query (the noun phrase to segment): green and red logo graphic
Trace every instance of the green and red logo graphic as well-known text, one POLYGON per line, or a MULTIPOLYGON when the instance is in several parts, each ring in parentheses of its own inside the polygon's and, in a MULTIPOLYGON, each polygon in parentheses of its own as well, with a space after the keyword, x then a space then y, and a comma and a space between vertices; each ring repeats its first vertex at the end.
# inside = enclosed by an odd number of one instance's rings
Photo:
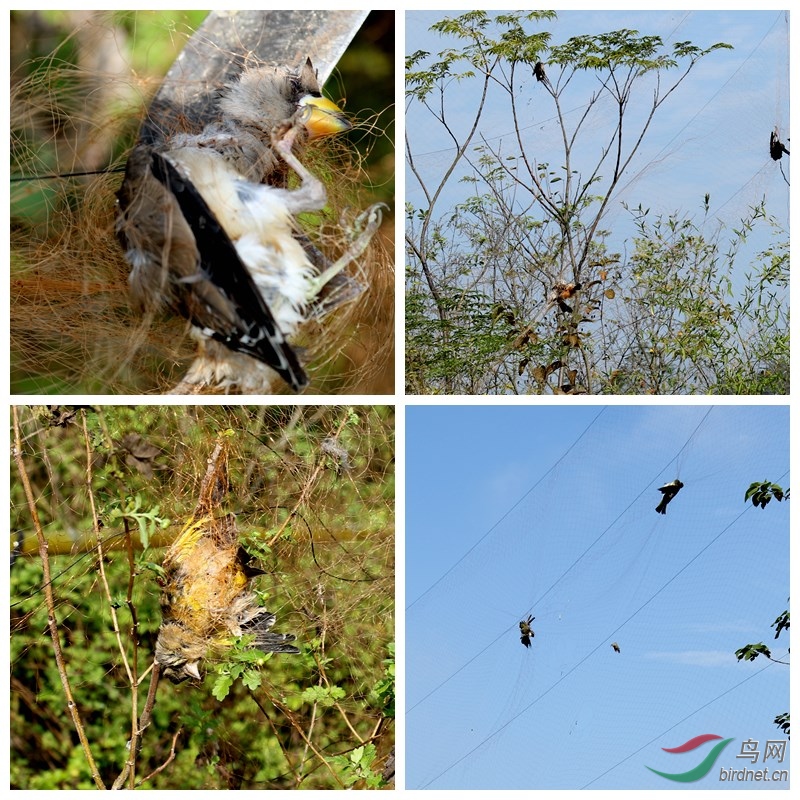
POLYGON ((720 754, 734 738, 730 738, 722 740, 721 736, 713 734, 703 734, 689 740, 683 744, 673 748, 662 748, 665 752, 679 754, 690 752, 711 740, 720 740, 700 763, 692 769, 681 773, 669 773, 657 770, 649 766, 646 768, 667 779, 679 782, 691 782, 699 780, 709 773, 720 754))

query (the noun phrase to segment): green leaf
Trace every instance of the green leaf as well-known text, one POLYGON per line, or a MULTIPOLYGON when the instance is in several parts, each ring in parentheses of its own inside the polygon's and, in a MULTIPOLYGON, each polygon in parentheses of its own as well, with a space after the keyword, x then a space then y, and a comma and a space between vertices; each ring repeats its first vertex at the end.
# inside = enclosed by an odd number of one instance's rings
POLYGON ((750 500, 755 507, 765 508, 773 497, 779 502, 788 497, 788 490, 785 494, 783 488, 766 480, 765 482, 754 482, 748 488, 745 494, 745 501, 750 500))
POLYGON ((328 687, 326 686, 315 685, 307 688, 301 695, 302 701, 312 704, 318 704, 324 707, 330 707, 346 696, 346 692, 341 687, 335 686, 328 687))
POLYGON ((760 655, 764 655, 768 658, 771 658, 771 651, 762 643, 756 644, 749 644, 744 647, 737 650, 735 654, 738 660, 753 661, 760 655))
POLYGON ((245 686, 252 691, 256 690, 260 687, 262 680, 262 674, 257 670, 248 669, 243 672, 242 681, 245 686))
POLYGON ((212 691, 213 696, 219 701, 222 701, 229 693, 234 679, 229 675, 225 675, 220 675, 215 682, 212 691))

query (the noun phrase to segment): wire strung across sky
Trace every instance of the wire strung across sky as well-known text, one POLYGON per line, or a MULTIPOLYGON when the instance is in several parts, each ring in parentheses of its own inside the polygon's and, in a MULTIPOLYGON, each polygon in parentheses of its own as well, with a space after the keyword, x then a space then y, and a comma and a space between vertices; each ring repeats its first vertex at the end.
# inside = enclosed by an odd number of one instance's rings
POLYGON ((458 566, 514 511, 547 477, 569 454, 594 425, 606 409, 603 407, 567 449, 535 483, 498 519, 496 523, 492 526, 454 563, 445 572, 406 607, 407 612, 432 590, 458 566))
MULTIPOLYGON (((534 706, 579 669, 582 665, 649 605, 683 573, 706 552, 744 516, 755 508, 750 503, 738 514, 652 594, 631 614, 613 630, 606 634, 595 646, 553 683, 533 700, 516 713, 462 756, 453 762, 422 786, 413 788, 427 788, 437 780, 476 752, 534 706)), ((613 767, 588 783, 594 782, 627 760, 649 744, 699 711, 747 682, 748 678, 734 685, 713 699, 696 708, 673 725, 620 761, 613 767)), ((687 445, 712 410, 710 408, 683 447, 687 445)), ((782 481, 789 472, 785 471, 777 480, 782 481)), ((755 674, 763 672, 766 667, 755 674)), ((475 661, 476 656, 469 661, 475 661)))
POLYGON ((646 742, 580 788, 585 789, 609 773, 655 742, 661 739, 668 733, 701 711, 760 675, 766 670, 774 666, 774 663, 767 663, 764 667, 731 686, 710 700, 693 710, 669 727, 661 731, 655 736, 646 742))
MULTIPOLYGON (((471 554, 475 549, 544 479, 570 453, 601 415, 603 408, 564 453, 536 483, 454 564, 411 604, 407 607, 407 611, 426 595, 471 554)), ((631 501, 561 574, 555 580, 522 616, 530 612, 546 598, 556 587, 584 558, 628 512, 658 478, 656 477, 649 481, 631 501)), ((515 622, 502 631, 490 642, 415 703, 407 708, 406 714, 410 713, 447 684, 506 635, 516 626, 515 622)), ((692 441, 706 421, 712 410, 712 405, 706 412, 678 451, 659 471, 656 476, 661 475, 668 466, 677 460, 692 441)))

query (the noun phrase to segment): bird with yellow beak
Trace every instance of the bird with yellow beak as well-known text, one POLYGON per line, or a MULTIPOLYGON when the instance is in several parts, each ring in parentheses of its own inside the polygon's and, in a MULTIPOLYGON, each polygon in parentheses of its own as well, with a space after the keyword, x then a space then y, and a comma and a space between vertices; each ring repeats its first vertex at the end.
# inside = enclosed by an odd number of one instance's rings
POLYGON ((168 310, 186 317, 199 344, 197 357, 174 392, 193 393, 209 389, 255 393, 273 392, 276 373, 294 392, 305 388, 309 380, 289 339, 310 318, 319 319, 340 304, 353 299, 364 288, 341 271, 362 254, 381 222, 380 206, 373 206, 359 216, 351 243, 334 263, 328 260, 297 227, 296 215, 322 209, 326 203, 325 186, 303 166, 295 153, 309 140, 339 133, 351 127, 340 108, 323 96, 310 59, 299 69, 272 65, 245 69, 236 81, 224 88, 217 102, 218 116, 198 133, 176 133, 157 143, 142 142, 131 152, 119 196, 117 232, 130 266, 129 284, 134 307, 148 314, 168 310), (289 189, 287 185, 290 170, 300 178, 301 186, 289 189))

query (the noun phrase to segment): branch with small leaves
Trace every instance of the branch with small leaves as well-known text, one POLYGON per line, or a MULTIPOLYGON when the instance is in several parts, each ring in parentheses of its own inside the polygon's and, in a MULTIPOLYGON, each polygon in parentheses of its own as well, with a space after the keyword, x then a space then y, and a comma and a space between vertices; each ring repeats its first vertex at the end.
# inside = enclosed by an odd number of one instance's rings
POLYGON ((773 498, 779 502, 789 498, 789 490, 784 491, 779 485, 767 481, 763 482, 754 482, 748 488, 745 494, 745 501, 750 500, 755 507, 765 508, 773 498))

